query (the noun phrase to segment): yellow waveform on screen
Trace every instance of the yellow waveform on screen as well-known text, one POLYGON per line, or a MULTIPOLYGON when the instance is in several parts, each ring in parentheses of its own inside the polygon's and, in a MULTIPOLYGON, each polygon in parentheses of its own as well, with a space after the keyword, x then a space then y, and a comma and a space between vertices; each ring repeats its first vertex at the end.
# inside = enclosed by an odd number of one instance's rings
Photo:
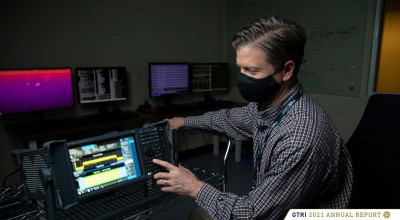
POLYGON ((87 183, 87 186, 88 188, 106 183, 112 181, 116 180, 120 178, 121 178, 121 174, 119 168, 117 168, 104 172, 90 176, 86 177, 85 179, 87 183))
POLYGON ((82 163, 82 166, 78 167, 77 168, 75 164, 75 167, 77 171, 81 171, 84 170, 85 164, 86 166, 89 165, 94 164, 104 161, 112 159, 116 159, 118 161, 123 160, 123 156, 119 157, 116 155, 112 155, 104 157, 103 157, 92 160, 86 161, 82 163))

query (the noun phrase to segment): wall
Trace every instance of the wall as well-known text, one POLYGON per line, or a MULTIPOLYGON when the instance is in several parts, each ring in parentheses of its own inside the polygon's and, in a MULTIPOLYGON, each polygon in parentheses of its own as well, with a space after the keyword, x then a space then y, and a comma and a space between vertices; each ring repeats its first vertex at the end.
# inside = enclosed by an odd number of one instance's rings
MULTIPOLYGON (((182 0, 161 0, 133 1, 129 0, 61 1, 44 0, 40 1, 25 1, 21 0, 9 1, 0 0, 0 69, 19 68, 65 67, 126 66, 128 74, 129 86, 129 101, 121 104, 116 102, 118 108, 134 110, 148 98, 148 62, 171 62, 176 61, 199 62, 223 62, 223 50, 221 42, 223 41, 223 0, 192 1, 182 0)), ((1 158, 0 163, 0 181, 15 168, 9 156, 11 149, 27 147, 19 140, 10 134, 4 124, 4 116, 0 116, 0 136, 1 140, 0 151, 1 158)), ((57 117, 69 115, 80 115, 94 113, 98 110, 91 105, 80 105, 76 103, 75 109, 46 112, 45 117, 57 117)))
POLYGON ((319 94, 310 94, 326 111, 336 125, 345 141, 349 139, 359 122, 361 118, 369 98, 368 94, 368 84, 370 69, 371 52, 373 32, 373 26, 376 3, 376 0, 369 0, 364 3, 368 5, 366 14, 364 18, 365 20, 365 31, 364 46, 363 50, 359 55, 362 61, 359 67, 361 69, 359 81, 360 85, 358 86, 359 90, 359 95, 354 97, 348 96, 327 95, 319 94))

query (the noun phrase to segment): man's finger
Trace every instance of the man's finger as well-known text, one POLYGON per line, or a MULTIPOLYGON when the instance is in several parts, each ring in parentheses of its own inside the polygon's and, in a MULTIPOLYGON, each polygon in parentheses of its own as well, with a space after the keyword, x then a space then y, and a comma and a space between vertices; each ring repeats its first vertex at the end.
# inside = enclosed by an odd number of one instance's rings
POLYGON ((154 179, 158 180, 161 179, 170 179, 169 177, 169 173, 162 172, 158 172, 160 173, 156 173, 154 176, 154 179))
POLYGON ((176 168, 177 167, 172 164, 166 161, 161 160, 157 159, 153 159, 152 161, 154 161, 152 162, 158 165, 165 168, 166 169, 170 171, 176 168))
POLYGON ((155 182, 162 187, 168 187, 168 180, 162 179, 160 179, 155 182))

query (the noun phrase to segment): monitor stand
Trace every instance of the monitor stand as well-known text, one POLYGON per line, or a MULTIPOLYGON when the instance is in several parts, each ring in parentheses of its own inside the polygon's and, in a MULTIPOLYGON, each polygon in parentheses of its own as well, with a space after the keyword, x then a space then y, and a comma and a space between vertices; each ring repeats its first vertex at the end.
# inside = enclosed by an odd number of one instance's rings
POLYGON ((97 115, 102 116, 111 116, 116 114, 120 114, 122 113, 121 109, 114 107, 110 109, 109 103, 107 102, 99 102, 101 103, 97 103, 97 115))
POLYGON ((93 122, 104 122, 108 121, 119 120, 135 118, 139 116, 135 111, 125 110, 115 107, 109 108, 111 107, 107 105, 110 104, 105 102, 103 103, 97 103, 97 114, 89 115, 89 119, 93 122))
POLYGON ((177 111, 178 107, 171 104, 171 98, 168 96, 163 96, 162 98, 163 104, 157 107, 157 112, 160 113, 175 113, 177 111))
POLYGON ((100 115, 105 115, 109 113, 108 105, 104 102, 98 102, 96 108, 97 106, 97 114, 100 115))
POLYGON ((204 101, 202 102, 207 103, 213 103, 218 101, 220 99, 216 98, 211 98, 210 93, 211 92, 208 91, 204 92, 204 101))
POLYGON ((229 107, 233 105, 233 102, 231 101, 221 100, 217 98, 212 98, 210 95, 210 91, 206 91, 205 93, 204 91, 204 100, 199 102, 198 103, 199 106, 212 107, 229 107))

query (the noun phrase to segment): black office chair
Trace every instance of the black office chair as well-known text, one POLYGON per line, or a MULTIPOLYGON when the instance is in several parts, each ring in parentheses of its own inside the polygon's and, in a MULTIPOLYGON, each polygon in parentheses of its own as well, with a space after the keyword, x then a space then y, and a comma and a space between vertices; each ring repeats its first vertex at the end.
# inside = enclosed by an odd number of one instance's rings
POLYGON ((348 148, 352 158, 354 170, 355 184, 355 193, 353 202, 353 208, 400 208, 400 95, 384 94, 374 94, 369 100, 364 113, 355 131, 347 143, 348 148))

